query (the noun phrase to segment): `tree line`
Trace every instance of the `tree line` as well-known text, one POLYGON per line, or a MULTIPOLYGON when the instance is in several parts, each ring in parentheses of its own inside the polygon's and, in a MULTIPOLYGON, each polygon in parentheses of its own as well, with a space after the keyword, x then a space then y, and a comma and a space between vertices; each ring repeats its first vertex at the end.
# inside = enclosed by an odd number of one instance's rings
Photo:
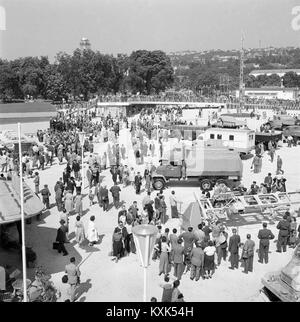
POLYGON ((22 100, 29 96, 35 98, 45 99, 54 101, 69 100, 70 98, 87 100, 96 95, 103 95, 120 93, 141 94, 157 94, 173 86, 174 78, 174 72, 169 57, 162 51, 154 51, 140 50, 132 52, 130 56, 121 54, 115 56, 102 54, 98 51, 77 49, 71 54, 61 52, 56 55, 54 63, 50 63, 48 57, 26 57, 13 60, 0 60, 0 99, 5 102, 9 102, 18 99, 22 100))

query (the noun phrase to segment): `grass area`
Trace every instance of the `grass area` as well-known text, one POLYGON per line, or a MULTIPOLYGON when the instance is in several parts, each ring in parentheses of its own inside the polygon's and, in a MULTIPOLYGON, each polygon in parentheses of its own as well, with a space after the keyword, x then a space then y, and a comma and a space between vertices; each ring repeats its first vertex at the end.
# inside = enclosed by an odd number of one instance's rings
POLYGON ((14 103, 0 104, 0 114, 3 113, 24 113, 43 112, 55 112, 56 108, 52 105, 50 103, 40 102, 36 102, 32 103, 14 103))

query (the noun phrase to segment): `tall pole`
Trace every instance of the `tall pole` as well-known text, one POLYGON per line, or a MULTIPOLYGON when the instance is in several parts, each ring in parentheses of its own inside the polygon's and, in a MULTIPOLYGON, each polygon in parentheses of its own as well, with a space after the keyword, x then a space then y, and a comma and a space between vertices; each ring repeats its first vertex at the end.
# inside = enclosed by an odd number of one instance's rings
POLYGON ((81 145, 82 157, 81 155, 82 163, 82 189, 83 191, 85 187, 84 178, 84 147, 83 145, 84 137, 82 134, 81 145))
POLYGON ((242 32, 241 40, 241 44, 240 59, 240 67, 239 86, 239 102, 238 113, 242 113, 241 112, 244 106, 244 70, 243 72, 244 66, 244 36, 242 32))
POLYGON ((21 223, 22 245, 22 258, 23 280, 23 301, 27 303, 27 280, 26 261, 26 256, 25 235, 25 228, 24 207, 24 201, 23 182, 23 178, 22 159, 21 138, 21 125, 22 124, 18 123, 18 129, 19 151, 19 162, 20 184, 20 188, 21 210, 21 223))
POLYGON ((147 302, 147 269, 149 254, 149 248, 150 240, 150 236, 146 236, 146 248, 145 260, 146 258, 145 264, 143 269, 144 271, 144 283, 143 298, 143 302, 147 302))

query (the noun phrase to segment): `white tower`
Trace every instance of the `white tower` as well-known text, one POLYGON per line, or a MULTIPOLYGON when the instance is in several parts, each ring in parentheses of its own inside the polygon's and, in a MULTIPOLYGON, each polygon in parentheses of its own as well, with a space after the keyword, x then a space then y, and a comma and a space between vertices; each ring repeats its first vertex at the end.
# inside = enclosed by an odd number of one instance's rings
POLYGON ((91 49, 91 45, 89 40, 87 38, 83 37, 80 42, 80 49, 83 50, 87 50, 91 49))

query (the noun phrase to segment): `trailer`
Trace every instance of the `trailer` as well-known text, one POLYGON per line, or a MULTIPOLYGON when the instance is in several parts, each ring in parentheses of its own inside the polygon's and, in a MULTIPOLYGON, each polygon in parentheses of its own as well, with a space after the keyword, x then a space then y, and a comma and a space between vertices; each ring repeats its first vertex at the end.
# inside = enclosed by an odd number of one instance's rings
POLYGON ((248 154, 254 149, 255 145, 255 131, 248 129, 238 129, 216 128, 209 128, 203 133, 198 136, 198 140, 203 140, 207 142, 212 144, 216 141, 222 142, 225 147, 231 148, 237 151, 242 157, 248 154))

